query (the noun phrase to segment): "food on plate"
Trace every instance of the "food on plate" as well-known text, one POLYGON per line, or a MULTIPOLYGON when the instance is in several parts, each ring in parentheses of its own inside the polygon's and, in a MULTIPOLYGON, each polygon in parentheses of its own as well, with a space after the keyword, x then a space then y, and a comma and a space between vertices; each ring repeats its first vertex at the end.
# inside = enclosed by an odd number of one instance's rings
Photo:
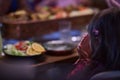
POLYGON ((56 19, 62 18, 66 18, 67 17, 67 13, 64 11, 59 11, 61 12, 57 12, 55 16, 56 16, 56 19))
POLYGON ((37 15, 38 14, 32 14, 30 15, 33 21, 34 21, 39 19, 37 15))
POLYGON ((26 15, 28 13, 24 10, 20 10, 14 13, 12 14, 17 15, 26 15))
POLYGON ((27 11, 23 10, 18 10, 20 11, 13 12, 5 16, 5 19, 11 21, 9 20, 13 21, 16 21, 29 20, 29 17, 27 17, 28 15, 27 11))
POLYGON ((47 6, 43 7, 39 7, 36 12, 30 13, 24 10, 19 10, 11 13, 5 16, 4 16, 3 20, 6 21, 6 20, 9 21, 22 21, 20 22, 29 21, 34 21, 39 20, 39 21, 43 20, 41 21, 46 20, 57 19, 69 17, 80 16, 85 15, 89 15, 94 13, 93 9, 83 6, 80 6, 82 5, 76 7, 70 6, 64 8, 58 7, 45 7, 47 6))
POLYGON ((30 56, 39 55, 45 52, 45 51, 44 47, 40 44, 35 42, 25 41, 21 41, 15 44, 7 44, 4 48, 4 52, 7 54, 17 56, 30 56))
POLYGON ((56 13, 63 10, 63 8, 59 7, 50 7, 49 11, 53 14, 57 14, 56 13))
POLYGON ((40 52, 36 51, 30 46, 29 46, 26 52, 27 55, 36 55, 41 54, 41 50, 40 52))
POLYGON ((87 7, 81 6, 79 6, 78 9, 80 11, 87 9, 87 7))
POLYGON ((27 15, 27 12, 24 10, 18 10, 20 11, 13 12, 8 15, 11 16, 18 16, 23 15, 27 15))
POLYGON ((48 12, 44 13, 38 13, 37 15, 40 20, 44 20, 48 19, 48 18, 50 14, 51 13, 46 13, 48 12))
POLYGON ((88 8, 84 9, 83 9, 79 11, 80 10, 76 11, 76 10, 71 12, 69 15, 69 17, 81 16, 85 15, 89 15, 94 13, 92 9, 88 8))
POLYGON ((42 47, 43 46, 37 43, 32 43, 32 45, 31 45, 33 50, 34 50, 38 52, 44 52, 46 50, 42 47))
POLYGON ((66 6, 68 7, 64 8, 65 11, 69 13, 75 9, 75 7, 71 6, 66 6))

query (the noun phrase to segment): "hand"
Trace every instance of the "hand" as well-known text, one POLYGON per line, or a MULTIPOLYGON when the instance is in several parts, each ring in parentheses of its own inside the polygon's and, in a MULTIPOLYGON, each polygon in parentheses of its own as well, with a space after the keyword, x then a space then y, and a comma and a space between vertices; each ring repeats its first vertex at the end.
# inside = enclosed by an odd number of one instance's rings
POLYGON ((78 52, 80 56, 80 59, 86 59, 90 57, 91 49, 90 48, 89 41, 90 43, 88 34, 84 34, 86 35, 83 35, 83 39, 82 40, 79 44, 77 48, 78 52))

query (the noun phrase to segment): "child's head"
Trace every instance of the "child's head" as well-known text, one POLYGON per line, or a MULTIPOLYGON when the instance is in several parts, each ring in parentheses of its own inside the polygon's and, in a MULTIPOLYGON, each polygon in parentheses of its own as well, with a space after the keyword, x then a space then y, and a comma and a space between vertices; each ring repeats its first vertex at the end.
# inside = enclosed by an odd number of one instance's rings
POLYGON ((89 25, 88 31, 89 31, 91 42, 92 55, 92 59, 100 62, 107 65, 108 66, 113 68, 118 67, 120 68, 120 61, 119 63, 120 59, 120 11, 119 9, 111 8, 112 9, 108 9, 103 11, 96 15, 94 19, 93 19, 89 25))

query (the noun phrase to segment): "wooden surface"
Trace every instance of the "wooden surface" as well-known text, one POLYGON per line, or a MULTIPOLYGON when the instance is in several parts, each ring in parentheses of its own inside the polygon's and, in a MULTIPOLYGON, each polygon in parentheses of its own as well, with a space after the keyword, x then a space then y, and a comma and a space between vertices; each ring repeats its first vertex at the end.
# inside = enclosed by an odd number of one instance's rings
POLYGON ((21 60, 15 59, 11 59, 3 60, 7 57, 4 57, 4 59, 1 59, 0 62, 0 68, 1 66, 0 70, 1 74, 0 76, 0 80, 9 80, 9 79, 16 80, 63 80, 66 76, 67 78, 68 73, 71 72, 74 67, 74 65, 75 61, 79 58, 77 53, 74 53, 69 55, 63 56, 55 56, 45 55, 45 60, 41 62, 41 61, 38 60, 40 59, 36 59, 35 61, 31 59, 25 59, 21 60), (9 76, 9 74, 14 75, 13 77, 9 76), (5 79, 1 79, 2 76, 5 79), (7 77, 8 79, 6 79, 7 77), (11 72, 13 73, 10 73, 11 72))
POLYGON ((41 57, 38 56, 38 57, 24 58, 22 57, 20 58, 20 57, 10 57, 10 56, 4 56, 0 58, 1 59, 0 62, 2 62, 2 63, 9 63, 10 62, 11 63, 11 62, 16 62, 18 60, 19 61, 19 60, 22 60, 21 62, 23 62, 24 63, 25 61, 29 60, 34 63, 34 64, 31 64, 32 67, 44 66, 48 64, 56 63, 56 62, 62 62, 62 61, 64 62, 65 61, 69 60, 70 59, 78 58, 78 53, 77 52, 71 53, 69 55, 61 55, 61 56, 47 55, 47 54, 44 54, 44 60, 41 60, 41 57), (34 61, 36 61, 35 64, 34 61), (22 59, 23 59, 23 60, 22 59))
POLYGON ((69 55, 61 56, 52 56, 48 55, 44 56, 46 57, 45 61, 38 63, 34 65, 31 65, 34 67, 41 66, 53 63, 57 62, 61 62, 66 60, 74 58, 78 58, 78 54, 76 52, 69 55))
POLYGON ((45 56, 45 60, 41 62, 41 61, 38 60, 40 59, 35 59, 35 60, 30 58, 30 59, 23 58, 17 59, 19 58, 12 58, 5 56, 0 58, 0 80, 10 80, 8 79, 17 80, 63 80, 63 78, 67 76, 68 72, 72 70, 73 68, 73 66, 74 62, 78 59, 78 55, 75 51, 75 53, 69 55, 63 56, 57 56, 43 55, 45 56), (14 76, 9 76, 12 75, 14 76))

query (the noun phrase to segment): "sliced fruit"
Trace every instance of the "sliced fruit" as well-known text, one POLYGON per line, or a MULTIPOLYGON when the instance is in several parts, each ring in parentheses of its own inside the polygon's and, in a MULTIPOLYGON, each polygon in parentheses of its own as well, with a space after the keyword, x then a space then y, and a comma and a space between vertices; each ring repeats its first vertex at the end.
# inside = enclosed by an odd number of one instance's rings
POLYGON ((37 55, 42 53, 40 52, 38 52, 34 50, 31 46, 29 46, 26 52, 27 55, 37 55))
POLYGON ((45 52, 45 50, 43 46, 37 43, 33 43, 32 46, 33 49, 38 52, 45 52))

